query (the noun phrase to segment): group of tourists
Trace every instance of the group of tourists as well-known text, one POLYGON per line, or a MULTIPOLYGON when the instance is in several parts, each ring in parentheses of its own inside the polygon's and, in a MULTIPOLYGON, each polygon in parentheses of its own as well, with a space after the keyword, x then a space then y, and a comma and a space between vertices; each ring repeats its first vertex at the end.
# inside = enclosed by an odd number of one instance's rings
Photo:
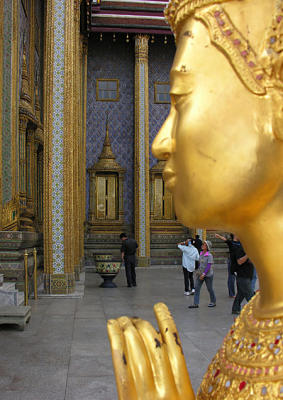
MULTIPOLYGON (((211 308, 216 306, 216 298, 213 286, 213 279, 214 275, 213 268, 214 261, 211 251, 211 242, 207 240, 202 241, 198 234, 194 238, 190 238, 183 242, 178 243, 178 247, 182 252, 182 263, 184 279, 184 286, 185 288, 184 295, 194 295, 194 299, 193 304, 188 306, 189 309, 199 308, 200 294, 203 283, 205 283, 211 300, 207 306, 211 308)), ((241 308, 241 304, 243 300, 249 301, 255 292, 256 271, 253 265, 246 254, 238 238, 235 234, 231 234, 229 239, 219 234, 215 234, 215 237, 224 241, 227 245, 229 250, 228 269, 228 288, 229 296, 234 299, 232 310, 232 314, 240 314, 241 308), (235 282, 236 281, 237 292, 235 296, 235 282)), ((129 288, 137 285, 136 280, 135 266, 136 260, 135 254, 138 247, 137 243, 134 239, 130 238, 124 232, 119 236, 122 242, 121 251, 121 255, 125 265, 127 284, 129 288)))
MULTIPOLYGON (((187 308, 193 309, 199 307, 200 292, 203 284, 205 282, 210 298, 210 302, 207 307, 216 307, 216 298, 213 286, 213 256, 211 252, 211 242, 207 240, 202 242, 197 234, 195 238, 190 238, 185 241, 178 244, 178 248, 183 252, 182 261, 185 290, 184 295, 194 295, 194 303, 187 308)), ((240 314, 241 308, 241 304, 243 300, 249 301, 255 292, 256 272, 254 267, 245 252, 237 236, 233 234, 230 235, 230 239, 215 233, 215 237, 225 241, 229 249, 228 270, 228 288, 229 296, 234 299, 232 310, 232 314, 240 314), (237 292, 235 296, 235 281, 236 279, 237 292)))

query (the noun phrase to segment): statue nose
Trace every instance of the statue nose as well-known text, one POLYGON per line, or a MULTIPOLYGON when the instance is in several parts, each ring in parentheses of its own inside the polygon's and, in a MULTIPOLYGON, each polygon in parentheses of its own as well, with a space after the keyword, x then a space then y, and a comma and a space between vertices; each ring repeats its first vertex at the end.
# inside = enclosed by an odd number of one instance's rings
POLYGON ((172 154, 175 150, 175 140, 173 136, 173 132, 175 128, 175 124, 176 122, 174 110, 171 109, 170 113, 159 131, 153 142, 152 147, 152 152, 155 157, 160 160, 168 160, 172 154))
POLYGON ((173 141, 174 140, 169 137, 159 137, 159 133, 152 144, 152 152, 155 157, 160 160, 168 160, 174 150, 173 141))

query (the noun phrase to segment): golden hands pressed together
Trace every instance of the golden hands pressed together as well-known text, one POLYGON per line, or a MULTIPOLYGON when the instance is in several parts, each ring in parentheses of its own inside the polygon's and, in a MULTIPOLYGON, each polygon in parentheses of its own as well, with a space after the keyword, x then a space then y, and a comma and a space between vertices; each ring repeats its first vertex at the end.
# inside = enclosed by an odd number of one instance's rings
POLYGON ((159 303, 154 306, 155 315, 158 323, 159 331, 158 333, 149 322, 138 318, 121 317, 116 320, 108 320, 108 330, 112 351, 112 355, 116 379, 119 400, 194 400, 195 398, 188 373, 179 336, 173 319, 166 305, 162 303, 159 303))

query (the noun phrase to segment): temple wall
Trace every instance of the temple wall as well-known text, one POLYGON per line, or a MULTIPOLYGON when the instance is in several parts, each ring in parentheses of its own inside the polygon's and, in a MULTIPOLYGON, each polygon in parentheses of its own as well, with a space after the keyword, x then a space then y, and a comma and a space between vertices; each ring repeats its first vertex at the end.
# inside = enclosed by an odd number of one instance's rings
MULTIPOLYGON (((126 169, 124 189, 124 201, 125 223, 132 225, 134 217, 133 208, 134 197, 133 184, 133 171, 134 167, 133 163, 134 145, 134 54, 133 43, 127 43, 121 39, 113 44, 112 36, 103 35, 103 41, 99 40, 98 35, 94 40, 89 40, 88 57, 87 98, 87 126, 86 149, 86 167, 89 168, 97 161, 102 149, 106 131, 106 113, 109 112, 109 134, 113 152, 115 154, 117 162, 126 169), (115 102, 96 101, 96 78, 115 78, 119 79, 120 96, 119 101, 115 102)), ((89 183, 87 178, 87 210, 88 212, 89 196, 89 183)))
POLYGON ((41 108, 43 118, 43 49, 44 27, 44 6, 42 0, 36 0, 35 5, 35 64, 34 69, 35 67, 34 78, 34 85, 38 84, 39 92, 39 101, 41 108))
MULTIPOLYGON (((19 76, 21 77, 22 62, 23 50, 24 44, 26 48, 26 52, 27 66, 29 70, 29 53, 30 29, 28 15, 28 10, 25 10, 22 2, 19 2, 19 76)), ((19 92, 20 94, 21 86, 21 78, 19 81, 19 92)))
POLYGON ((2 132, 5 132, 2 136, 1 163, 2 161, 2 189, 2 204, 6 203, 12 199, 12 177, 13 173, 12 152, 12 80, 12 54, 13 50, 12 46, 13 40, 13 4, 11 0, 4 0, 3 17, 3 36, 4 40, 3 47, 3 76, 2 99, 2 132))
POLYGON ((152 142, 166 118, 170 109, 170 104, 154 104, 154 82, 168 82, 170 69, 173 61, 175 50, 175 46, 172 39, 168 40, 168 44, 164 44, 164 38, 159 40, 156 38, 154 43, 150 43, 149 48, 149 127, 150 161, 150 169, 157 161, 151 151, 152 142))

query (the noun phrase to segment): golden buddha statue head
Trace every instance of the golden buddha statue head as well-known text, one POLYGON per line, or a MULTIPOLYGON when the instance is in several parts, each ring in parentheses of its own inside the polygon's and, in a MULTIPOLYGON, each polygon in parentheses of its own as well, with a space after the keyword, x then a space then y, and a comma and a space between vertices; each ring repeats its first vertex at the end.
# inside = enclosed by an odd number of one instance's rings
POLYGON ((283 275, 280 263, 283 256, 281 238, 283 234, 282 212, 283 208, 283 0, 171 0, 165 13, 176 38, 177 49, 170 75, 171 87, 171 110, 152 146, 153 154, 166 162, 163 175, 167 185, 173 193, 176 215, 187 226, 228 229, 236 233, 256 267, 260 284, 260 292, 246 305, 226 336, 220 349, 209 366, 196 397, 192 390, 175 325, 165 305, 156 304, 155 312, 159 327, 159 333, 145 320, 123 317, 109 322, 108 327, 118 388, 119 399, 194 399, 203 400, 236 399, 274 399, 283 397, 282 335, 283 329, 283 275))
POLYGON ((283 0, 171 0, 165 12, 166 17, 175 35, 177 48, 170 75, 171 85, 171 110, 152 146, 153 153, 157 158, 167 160, 164 172, 165 182, 173 193, 176 215, 187 226, 227 229, 237 232, 245 225, 256 218, 269 205, 281 196, 283 179, 283 0))

